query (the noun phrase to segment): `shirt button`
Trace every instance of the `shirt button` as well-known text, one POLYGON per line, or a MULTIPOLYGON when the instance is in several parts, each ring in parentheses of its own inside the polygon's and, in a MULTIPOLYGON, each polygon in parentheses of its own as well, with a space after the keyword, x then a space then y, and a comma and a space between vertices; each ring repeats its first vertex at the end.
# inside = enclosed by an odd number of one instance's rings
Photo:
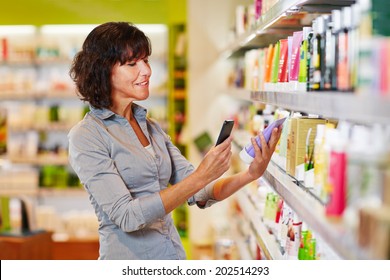
POLYGON ((170 239, 167 235, 166 238, 168 241, 170 239))

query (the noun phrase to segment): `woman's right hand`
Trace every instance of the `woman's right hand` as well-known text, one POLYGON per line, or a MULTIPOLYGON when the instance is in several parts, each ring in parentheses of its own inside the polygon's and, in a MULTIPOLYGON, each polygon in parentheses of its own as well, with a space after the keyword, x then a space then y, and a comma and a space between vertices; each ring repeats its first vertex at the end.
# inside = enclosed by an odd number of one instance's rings
POLYGON ((220 144, 211 148, 205 156, 199 165, 196 171, 200 177, 200 179, 205 181, 205 184, 207 184, 223 175, 230 167, 230 161, 232 154, 231 149, 232 135, 220 144))

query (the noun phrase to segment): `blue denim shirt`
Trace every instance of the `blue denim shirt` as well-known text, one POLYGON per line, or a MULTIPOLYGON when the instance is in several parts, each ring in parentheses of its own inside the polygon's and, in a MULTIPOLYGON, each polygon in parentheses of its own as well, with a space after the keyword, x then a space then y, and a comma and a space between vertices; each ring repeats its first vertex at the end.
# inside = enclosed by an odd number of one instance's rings
MULTIPOLYGON (((91 111, 69 132, 69 161, 88 193, 98 219, 99 225, 100 259, 186 259, 181 241, 170 214, 166 215, 159 192, 172 184, 178 183, 194 171, 194 167, 184 158, 157 123, 146 117, 146 109, 133 103, 133 112, 143 132, 153 147, 155 156, 148 152, 141 144, 131 126, 125 118, 105 109, 98 109, 91 107, 91 111)), ((189 199, 188 203, 192 205, 199 201, 206 201, 206 208, 215 202, 212 198, 212 192, 213 182, 189 199)))

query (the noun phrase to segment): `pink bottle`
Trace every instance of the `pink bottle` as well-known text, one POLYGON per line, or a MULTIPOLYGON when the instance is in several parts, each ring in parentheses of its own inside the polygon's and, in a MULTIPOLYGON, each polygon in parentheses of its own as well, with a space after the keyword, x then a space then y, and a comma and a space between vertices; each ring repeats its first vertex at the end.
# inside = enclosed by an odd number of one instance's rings
POLYGON ((346 169, 347 165, 347 155, 345 151, 345 143, 336 129, 334 134, 331 140, 331 148, 329 158, 328 185, 329 193, 329 198, 328 202, 326 206, 326 215, 329 217, 339 218, 342 215, 346 207, 347 175, 346 169))

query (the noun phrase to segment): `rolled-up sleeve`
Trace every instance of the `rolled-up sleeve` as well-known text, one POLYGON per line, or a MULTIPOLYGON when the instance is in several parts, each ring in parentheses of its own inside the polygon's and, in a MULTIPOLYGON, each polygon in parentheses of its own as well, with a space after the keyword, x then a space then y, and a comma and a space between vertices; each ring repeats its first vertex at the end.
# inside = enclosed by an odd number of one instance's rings
POLYGON ((92 198, 114 224, 118 226, 124 231, 129 232, 137 230, 154 221, 166 215, 164 207, 159 193, 155 193, 137 198, 133 198, 128 188, 119 174, 114 162, 110 157, 110 150, 99 131, 97 127, 88 126, 85 122, 83 126, 77 126, 72 129, 68 135, 69 141, 69 162, 92 198))
POLYGON ((193 196, 188 199, 188 204, 191 206, 195 204, 200 208, 203 209, 211 206, 217 202, 219 202, 213 198, 213 191, 214 183, 216 182, 212 182, 198 192, 193 196), (205 202, 205 204, 204 205, 197 203, 200 202, 205 202))

